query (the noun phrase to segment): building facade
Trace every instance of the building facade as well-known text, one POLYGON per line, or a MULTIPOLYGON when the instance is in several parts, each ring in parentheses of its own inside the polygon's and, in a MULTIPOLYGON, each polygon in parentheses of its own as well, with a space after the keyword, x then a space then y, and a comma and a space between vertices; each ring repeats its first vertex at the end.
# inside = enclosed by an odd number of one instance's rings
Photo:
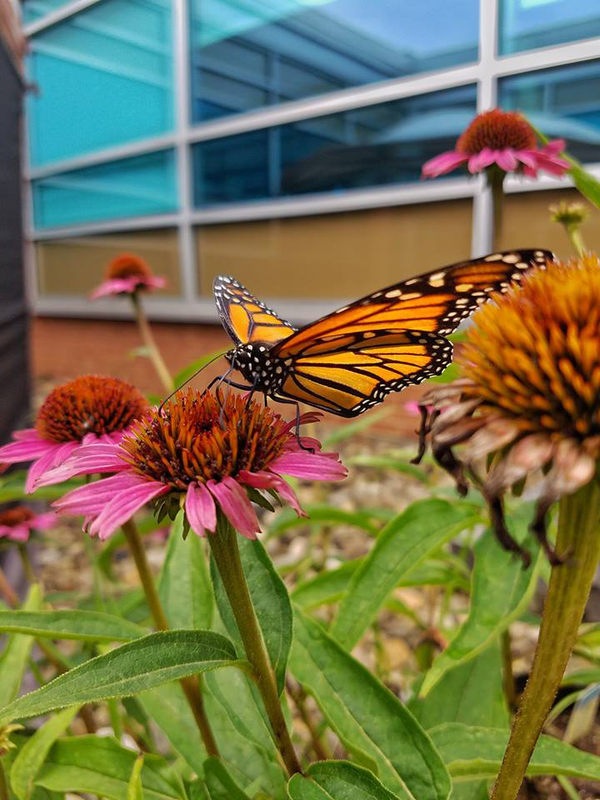
MULTIPOLYGON (((482 180, 457 173, 431 182, 419 180, 423 161, 449 148, 476 113, 496 106, 521 110, 550 138, 565 137, 569 150, 600 178, 600 5, 597 0, 363 0, 23 0, 23 19, 30 46, 26 72, 34 88, 27 101, 27 221, 29 282, 35 312, 48 316, 127 315, 127 308, 112 301, 89 303, 88 293, 100 280, 107 261, 121 251, 139 252, 169 281, 168 290, 149 298, 148 308, 157 320, 215 321, 211 287, 215 274, 232 274, 294 322, 309 320, 348 299, 419 272, 502 247, 547 247, 569 254, 561 229, 549 222, 548 205, 574 195, 567 179, 510 180, 502 237, 494 244, 490 199, 482 180)), ((598 225, 590 224, 585 231, 587 243, 600 248, 598 225)))

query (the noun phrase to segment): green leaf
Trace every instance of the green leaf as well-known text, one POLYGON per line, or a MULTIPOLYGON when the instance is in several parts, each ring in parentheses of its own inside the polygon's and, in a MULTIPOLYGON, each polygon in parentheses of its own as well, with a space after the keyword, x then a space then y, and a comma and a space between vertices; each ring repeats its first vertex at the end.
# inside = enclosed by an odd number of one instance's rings
MULTIPOLYGON (((242 564, 256 613, 277 680, 278 691, 282 693, 285 683, 285 672, 293 634, 293 615, 287 589, 261 542, 257 540, 250 540, 240 536, 238 540, 242 564)), ((237 625, 227 596, 213 559, 211 559, 211 574, 220 615, 228 632, 237 644, 240 653, 244 652, 243 646, 237 625)))
MULTIPOLYGON (((538 570, 537 565, 524 570, 520 561, 500 545, 491 531, 487 531, 476 544, 469 613, 467 618, 449 645, 436 659, 426 676, 421 689, 421 695, 425 696, 447 671, 475 656, 504 631, 526 608, 536 585, 538 570)), ((520 514, 518 520, 517 540, 522 540, 527 533, 528 515, 520 514)), ((540 546, 530 536, 527 545, 536 563, 540 546)))
POLYGON ((294 602, 304 610, 309 610, 327 604, 337 602, 346 590, 351 578, 364 560, 360 558, 345 563, 335 569, 320 573, 315 577, 297 585, 291 595, 294 602))
POLYGON ((184 515, 180 513, 173 524, 159 586, 159 594, 171 628, 200 629, 210 629, 213 615, 213 594, 201 540, 195 535, 189 536, 184 540, 182 536, 184 515))
POLYGON ((66 730, 80 708, 76 706, 67 709, 52 717, 29 738, 17 754, 10 771, 10 781, 13 790, 19 800, 29 800, 33 791, 35 779, 53 744, 66 730))
POLYGON ((295 619, 295 635, 290 664, 292 671, 297 679, 314 697, 328 721, 347 749, 359 760, 364 753, 377 768, 380 779, 386 787, 402 798, 417 798, 421 800, 439 800, 448 796, 451 788, 448 774, 430 739, 406 707, 365 668, 346 651, 316 623, 297 609, 295 619))
POLYGON ((245 662, 236 661, 234 647, 228 639, 216 633, 205 631, 168 631, 154 633, 123 645, 105 654, 92 659, 62 675, 37 690, 19 698, 0 710, 0 724, 19 718, 39 716, 53 710, 72 705, 132 695, 182 677, 229 665, 245 666, 245 662))
POLYGON ((430 553, 468 526, 474 519, 473 507, 465 503, 453 505, 446 501, 437 499, 429 499, 415 502, 387 525, 379 535, 374 547, 353 576, 332 627, 331 632, 348 650, 353 648, 373 620, 391 590, 430 553))
MULTIPOLYGON (((508 730, 473 727, 458 723, 447 723, 434 728, 429 732, 452 776, 467 780, 497 777, 509 736, 508 730)), ((527 775, 563 775, 593 780, 600 780, 600 757, 577 749, 553 737, 542 735, 536 746, 527 770, 527 775)))
POLYGON ((204 767, 205 779, 205 784, 211 799, 212 800, 250 800, 249 796, 241 790, 228 772, 221 760, 215 757, 211 757, 205 761, 204 767))
MULTIPOLYGON (((128 800, 128 788, 138 754, 120 746, 113 738, 88 735, 59 740, 54 744, 36 780, 36 785, 56 792, 85 792, 112 800, 128 800)), ((180 783, 165 760, 157 756, 146 754, 141 771, 141 781, 144 800, 183 800, 185 793, 180 783)))
POLYGON ((193 375, 207 365, 211 361, 220 355, 224 355, 225 350, 217 350, 199 358, 182 369, 173 379, 174 390, 178 388, 188 381, 193 375))
POLYGON ((459 722, 475 726, 500 728, 508 726, 508 716, 503 689, 500 644, 496 641, 475 657, 448 671, 424 698, 415 698, 410 707, 426 730, 446 722, 459 722))
POLYGON ((585 197, 594 205, 600 209, 600 182, 590 173, 585 170, 579 161, 564 153, 562 154, 571 164, 571 168, 569 172, 577 189, 585 197))
POLYGON ((304 776, 294 775, 290 780, 288 786, 288 794, 291 800, 397 800, 397 796, 385 788, 377 778, 369 771, 347 761, 328 761, 313 764, 309 767, 304 776))
POLYGON ((272 524, 269 529, 269 537, 276 536, 294 528, 308 525, 314 525, 318 523, 327 524, 333 523, 354 526, 375 536, 379 530, 379 525, 373 522, 374 515, 367 512, 352 512, 328 506, 312 505, 306 505, 305 510, 309 518, 299 517, 292 510, 288 513, 282 512, 272 524))
POLYGON ((134 763, 133 767, 127 788, 127 800, 144 800, 141 772, 144 764, 144 755, 140 754, 134 763))
POLYGON ((182 688, 178 682, 170 682, 138 695, 138 700, 147 714, 161 729, 175 750, 197 774, 202 774, 204 760, 208 756, 196 723, 182 688))
MULTIPOLYGON (((9 703, 18 695, 33 644, 33 638, 27 635, 15 634, 10 637, 0 658, 0 708, 9 703)), ((40 608, 42 600, 40 585, 33 585, 30 589, 26 600, 23 606, 23 611, 36 611, 40 608)))
POLYGON ((403 458, 393 455, 373 455, 366 453, 353 456, 346 460, 346 463, 350 465, 368 467, 386 470, 393 470, 408 475, 418 481, 425 484, 429 483, 429 479, 427 475, 421 467, 411 464, 409 458, 403 458))
POLYGON ((38 637, 47 637, 55 639, 70 639, 97 642, 129 641, 147 634, 148 630, 119 617, 99 612, 73 610, 65 611, 0 611, 0 633, 25 633, 38 637))

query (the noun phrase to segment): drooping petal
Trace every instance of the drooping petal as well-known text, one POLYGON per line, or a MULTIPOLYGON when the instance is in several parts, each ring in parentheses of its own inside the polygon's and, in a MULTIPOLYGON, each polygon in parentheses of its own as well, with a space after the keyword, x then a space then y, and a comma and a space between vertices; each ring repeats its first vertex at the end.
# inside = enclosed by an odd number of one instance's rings
POLYGON ((147 288, 158 289, 162 289, 167 285, 167 281, 164 277, 156 276, 148 276, 139 282, 147 288))
POLYGON ((499 418, 490 421, 479 430, 475 432, 466 445, 465 454, 467 462, 472 463, 478 461, 486 456, 490 453, 494 452, 504 447, 516 439, 520 432, 520 428, 512 421, 506 418, 499 418))
POLYGON ((118 278, 106 280, 97 287, 90 295, 91 299, 98 299, 102 297, 124 293, 131 293, 135 290, 137 282, 135 278, 131 277, 129 278, 118 278))
POLYGON ((58 444, 52 451, 48 452, 32 464, 28 471, 25 487, 26 493, 32 493, 39 486, 38 482, 47 472, 64 462, 73 452, 79 446, 79 442, 67 442, 63 444, 58 444))
POLYGON ((488 147, 484 147, 481 151, 469 157, 468 164, 469 172, 474 173, 481 171, 495 162, 498 151, 492 149, 488 147))
POLYGON ((89 527, 89 533, 93 536, 98 534, 100 539, 104 540, 117 530, 123 523, 127 521, 148 502, 156 497, 169 491, 169 487, 159 482, 141 479, 138 484, 117 494, 103 509, 89 527))
MULTIPOLYGON (((307 412, 302 414, 301 414, 298 420, 298 424, 300 425, 319 422, 322 417, 324 416, 322 412, 307 412)), ((284 426, 283 431, 289 432, 293 430, 295 431, 297 423, 295 419, 292 419, 284 426)))
POLYGON ((193 483, 189 485, 186 496, 186 504, 185 509, 188 520, 193 530, 197 535, 204 536, 206 530, 214 533, 216 526, 216 508, 212 495, 204 485, 199 483, 193 483))
POLYGON ((234 528, 245 537, 251 539, 256 539, 256 533, 261 532, 257 517, 244 489, 233 479, 226 477, 219 482, 212 480, 208 482, 207 487, 220 504, 221 508, 234 528))
POLYGON ((497 165, 506 172, 514 171, 518 165, 518 161, 515 152, 512 148, 505 148, 505 149, 497 151, 496 160, 497 165))
POLYGON ((240 472, 238 477, 241 482, 256 489, 275 489, 278 493, 296 512, 300 516, 307 516, 300 505, 297 497, 292 489, 286 481, 280 476, 268 471, 263 471, 255 473, 244 470, 240 472))
POLYGON ((436 177, 449 172, 468 161, 469 157, 467 154, 456 151, 448 151, 438 155, 424 163, 422 167, 422 177, 436 177))
POLYGON ((541 148, 541 152, 550 155, 557 155, 565 150, 566 146, 566 141, 562 138, 558 138, 560 139, 553 140, 549 142, 541 148))
POLYGON ((129 466, 123 457, 125 452, 116 444, 104 443, 97 443, 78 447, 64 463, 46 473, 42 478, 37 481, 36 487, 57 483, 78 475, 109 473, 127 470, 129 466))
POLYGON ((537 433, 525 437, 512 447, 504 458, 499 461, 490 471, 487 476, 485 482, 486 489, 493 495, 497 495, 524 478, 530 473, 545 466, 553 454, 553 445, 548 435, 537 433))
POLYGON ((44 439, 35 432, 35 435, 17 436, 17 434, 25 433, 25 431, 21 431, 14 434, 15 441, 0 447, 0 463, 16 463, 24 461, 30 461, 45 455, 60 446, 59 443, 44 439))
POLYGON ((283 454, 273 461, 269 466, 272 471, 296 477, 312 480, 334 481, 343 480, 348 474, 346 467, 340 462, 323 453, 294 452, 283 454))
POLYGON ((10 529, 10 533, 6 534, 7 538, 17 542, 24 542, 28 541, 30 534, 30 528, 26 524, 22 523, 14 526, 10 529))
POLYGON ((36 515, 29 523, 30 527, 37 530, 48 530, 57 524, 57 515, 53 512, 47 512, 47 513, 36 515))
POLYGON ((128 473, 120 473, 72 490, 51 504, 57 509, 59 514, 84 515, 94 515, 100 513, 105 505, 117 494, 128 490, 138 485, 143 479, 139 476, 128 473))

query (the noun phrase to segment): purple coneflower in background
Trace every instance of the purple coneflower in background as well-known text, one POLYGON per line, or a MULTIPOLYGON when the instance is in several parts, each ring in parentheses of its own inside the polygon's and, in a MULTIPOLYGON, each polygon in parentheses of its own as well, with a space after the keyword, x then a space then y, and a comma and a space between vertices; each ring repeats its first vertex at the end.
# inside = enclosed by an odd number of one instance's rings
POLYGON ((40 514, 36 514, 30 509, 24 506, 17 506, 0 512, 0 539, 5 538, 17 542, 27 542, 32 530, 47 530, 57 524, 57 515, 53 512, 40 514))
POLYGON ((148 291, 164 288, 166 284, 165 278, 154 275, 146 262, 136 254, 124 253, 113 259, 108 265, 106 270, 105 279, 91 294, 92 300, 107 296, 123 294, 133 294, 139 290, 148 291))
MULTIPOLYGON (((303 516, 303 512, 294 492, 281 474, 312 480, 337 481, 346 477, 347 471, 334 453, 321 453, 319 441, 306 437, 298 439, 293 430, 297 422, 286 423, 272 410, 231 393, 221 402, 209 391, 202 394, 190 389, 187 393, 180 392, 159 411, 155 410, 137 422, 119 444, 108 445, 100 443, 81 447, 64 466, 62 474, 116 473, 93 483, 73 490, 54 504, 58 512, 85 516, 88 533, 105 539, 149 501, 164 496, 163 502, 175 501, 175 507, 184 507, 190 527, 200 536, 216 530, 218 507, 240 534, 252 539, 261 530, 249 494, 259 489, 274 492, 303 516)), ((311 413, 300 416, 300 424, 317 421, 322 415, 311 413)))

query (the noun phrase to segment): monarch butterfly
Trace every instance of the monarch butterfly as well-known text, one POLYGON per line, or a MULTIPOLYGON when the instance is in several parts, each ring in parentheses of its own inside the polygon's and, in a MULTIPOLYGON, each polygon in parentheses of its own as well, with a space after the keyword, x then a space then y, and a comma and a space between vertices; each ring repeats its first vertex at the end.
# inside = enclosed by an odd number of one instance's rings
POLYGON ((547 261, 556 259, 550 251, 538 249, 494 253, 474 260, 460 262, 386 287, 298 329, 278 316, 231 277, 219 276, 214 280, 214 296, 222 324, 236 345, 224 355, 231 367, 221 380, 234 387, 264 394, 279 402, 297 404, 301 402, 343 417, 357 416, 383 400, 386 395, 441 373, 452 360, 452 345, 444 336, 449 334, 495 291, 506 292, 511 281, 518 281, 532 267, 544 268, 547 261), (231 381, 228 376, 236 368, 251 385, 246 386, 231 381))

